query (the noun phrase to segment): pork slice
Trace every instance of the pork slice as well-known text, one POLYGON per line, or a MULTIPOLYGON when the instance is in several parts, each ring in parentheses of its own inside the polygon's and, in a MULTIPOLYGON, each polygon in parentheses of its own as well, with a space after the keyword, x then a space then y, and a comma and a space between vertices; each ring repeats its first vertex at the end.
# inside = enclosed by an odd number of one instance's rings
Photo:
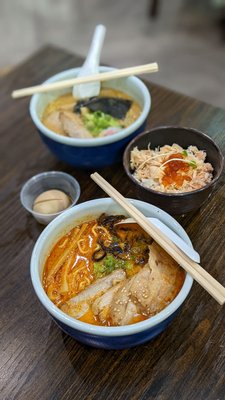
POLYGON ((57 133, 64 134, 62 124, 60 117, 60 112, 58 111, 54 111, 50 113, 44 118, 43 117, 43 122, 47 127, 48 128, 53 131, 57 133))
POLYGON ((150 247, 149 266, 151 270, 151 287, 155 292, 151 299, 151 303, 149 305, 148 300, 146 303, 142 303, 146 309, 147 313, 154 314, 159 312, 173 300, 177 293, 177 286, 176 284, 177 278, 180 273, 180 266, 154 241, 150 247))
POLYGON ((108 319, 110 308, 111 303, 114 295, 119 288, 121 284, 120 283, 112 287, 108 290, 101 296, 96 299, 92 305, 92 310, 95 316, 98 316, 99 320, 103 323, 108 319))
POLYGON ((81 120, 80 116, 72 112, 68 111, 60 111, 60 116, 59 116, 62 126, 62 127, 66 134, 70 136, 70 137, 79 138, 93 138, 89 131, 85 128, 81 120))
POLYGON ((69 300, 71 302, 74 304, 78 303, 82 301, 88 301, 92 300, 98 295, 105 293, 109 288, 126 279, 126 274, 124 270, 122 269, 118 269, 113 272, 105 277, 99 279, 94 283, 90 285, 76 296, 69 300))
POLYGON ((135 275, 124 282, 117 291, 113 297, 110 307, 110 314, 113 324, 118 325, 124 325, 130 323, 137 313, 142 313, 148 316, 154 315, 162 310, 176 296, 175 283, 177 278, 177 274, 180 267, 178 265, 160 246, 154 242, 149 246, 150 252, 148 264, 144 267, 135 275))
POLYGON ((94 283, 90 285, 85 289, 77 295, 66 302, 61 308, 65 312, 70 315, 76 318, 79 318, 87 312, 92 302, 98 297, 104 294, 107 290, 116 285, 120 282, 126 279, 126 274, 123 269, 118 269, 105 277, 99 279, 94 283))
POLYGON ((134 317, 140 312, 140 308, 138 302, 140 303, 142 299, 141 296, 143 297, 147 291, 148 286, 148 282, 150 275, 150 269, 147 267, 143 267, 137 274, 132 277, 128 279, 123 283, 115 294, 111 303, 110 310, 110 314, 114 325, 125 325, 131 322, 134 317))
POLYGON ((67 314, 77 319, 81 318, 82 316, 88 312, 89 308, 89 306, 87 302, 82 302, 77 304, 73 306, 68 302, 66 303, 65 303, 61 306, 61 310, 65 312, 67 314))

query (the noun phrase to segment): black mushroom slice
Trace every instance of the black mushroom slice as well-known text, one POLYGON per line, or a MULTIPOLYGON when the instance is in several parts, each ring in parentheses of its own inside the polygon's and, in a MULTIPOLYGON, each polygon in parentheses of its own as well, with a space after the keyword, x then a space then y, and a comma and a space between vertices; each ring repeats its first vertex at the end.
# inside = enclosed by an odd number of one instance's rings
POLYGON ((121 254, 123 253, 123 249, 120 247, 118 243, 112 242, 108 245, 103 241, 99 240, 99 243, 104 251, 107 253, 112 253, 114 255, 121 254))
POLYGON ((125 215, 108 215, 104 213, 102 214, 101 214, 97 220, 98 224, 98 225, 103 226, 109 230, 109 232, 114 234, 115 232, 115 230, 114 225, 127 217, 123 216, 125 215))
POLYGON ((132 102, 131 100, 114 97, 90 97, 92 98, 81 100, 79 100, 75 105, 73 111, 76 113, 80 113, 80 109, 83 107, 87 107, 90 111, 94 112, 97 111, 101 111, 105 113, 106 114, 108 114, 117 119, 124 119, 131 106, 132 102))
POLYGON ((147 264, 149 257, 149 252, 148 248, 146 248, 143 253, 136 256, 135 260, 136 264, 143 266, 146 264, 147 264))
POLYGON ((101 248, 97 250, 93 253, 92 258, 92 260, 96 262, 101 261, 106 255, 106 253, 104 249, 101 248))

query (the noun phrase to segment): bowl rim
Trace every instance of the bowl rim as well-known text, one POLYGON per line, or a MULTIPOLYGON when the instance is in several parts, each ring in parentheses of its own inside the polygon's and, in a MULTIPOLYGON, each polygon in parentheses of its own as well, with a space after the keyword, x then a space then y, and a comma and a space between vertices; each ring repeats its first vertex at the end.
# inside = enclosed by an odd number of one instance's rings
MULTIPOLYGON (((62 232, 68 224, 67 219, 74 214, 78 216, 80 210, 90 209, 101 202, 104 206, 116 204, 111 198, 101 198, 81 203, 66 211, 51 222, 43 231, 39 237, 34 247, 31 258, 30 267, 31 280, 37 296, 44 307, 53 317, 71 328, 84 333, 98 336, 111 337, 133 335, 147 330, 161 323, 177 311, 188 295, 192 286, 193 278, 187 273, 182 287, 180 291, 171 303, 161 311, 154 316, 144 321, 139 322, 135 324, 118 327, 112 327, 98 326, 76 320, 76 319, 66 314, 53 304, 45 292, 39 275, 39 262, 38 262, 44 242, 49 237, 56 227, 61 226, 62 232)), ((192 245, 190 238, 182 227, 174 218, 164 211, 153 205, 136 199, 127 199, 135 205, 144 206, 157 213, 160 213, 164 218, 181 232, 182 232, 183 238, 191 247, 192 245)), ((76 216, 75 218, 74 224, 76 224, 76 216)))
MULTIPOLYGON (((146 85, 142 80, 135 76, 132 76, 125 78, 134 85, 139 88, 142 93, 144 97, 144 106, 139 117, 130 125, 126 128, 113 135, 101 138, 85 139, 81 139, 68 137, 60 135, 49 129, 42 123, 37 113, 36 108, 38 102, 43 93, 36 94, 31 97, 30 103, 29 107, 30 115, 35 125, 40 131, 44 135, 50 139, 54 141, 65 145, 81 147, 96 147, 113 143, 121 140, 132 134, 134 132, 144 123, 150 111, 151 107, 151 95, 146 85)), ((59 81, 59 80, 67 77, 67 75, 74 74, 78 73, 81 67, 77 67, 66 70, 52 76, 46 80, 41 84, 44 84, 59 81)), ((117 70, 117 68, 110 67, 104 66, 100 66, 100 71, 108 71, 117 70)))
POLYGON ((176 125, 167 125, 163 126, 159 126, 150 129, 141 133, 131 140, 126 147, 123 154, 123 166, 126 173, 129 178, 138 186, 150 193, 159 195, 163 197, 176 197, 178 198, 186 196, 191 196, 202 192, 208 188, 215 185, 218 180, 223 172, 224 162, 224 157, 219 147, 216 143, 211 137, 199 130, 194 128, 187 127, 176 125), (148 188, 143 185, 136 180, 130 170, 128 167, 127 169, 126 160, 129 156, 130 159, 130 150, 134 143, 141 137, 153 132, 157 132, 159 130, 166 130, 168 129, 173 129, 178 130, 182 129, 187 131, 191 131, 198 134, 213 145, 216 149, 219 155, 220 159, 220 163, 219 170, 216 175, 212 180, 212 181, 207 184, 203 187, 192 191, 179 193, 167 192, 168 193, 158 191, 150 188, 148 188))
POLYGON ((67 173, 60 171, 46 171, 35 175, 29 178, 23 185, 20 192, 20 201, 22 205, 26 210, 32 214, 37 217, 44 217, 49 218, 54 216, 56 217, 62 213, 63 212, 65 212, 65 210, 60 211, 56 213, 46 214, 38 212, 35 211, 25 205, 24 200, 24 193, 27 188, 32 181, 34 181, 39 178, 43 177, 43 178, 48 176, 49 175, 59 175, 64 178, 68 181, 73 182, 76 187, 76 192, 77 192, 75 197, 71 203, 66 209, 67 210, 74 206, 77 202, 79 200, 81 189, 80 191, 80 186, 78 181, 71 175, 67 173))

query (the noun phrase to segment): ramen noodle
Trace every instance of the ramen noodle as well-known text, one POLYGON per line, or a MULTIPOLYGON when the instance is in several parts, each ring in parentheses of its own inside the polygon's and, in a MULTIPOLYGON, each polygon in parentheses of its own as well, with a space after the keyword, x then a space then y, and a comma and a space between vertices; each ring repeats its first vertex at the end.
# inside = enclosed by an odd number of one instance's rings
POLYGON ((43 273, 43 287, 51 301, 64 312, 72 317, 84 322, 104 326, 118 326, 140 322, 158 313, 174 299, 183 285, 185 274, 175 261, 136 224, 116 224, 126 217, 119 215, 108 215, 102 214, 99 218, 93 219, 76 226, 59 240, 52 249, 45 263, 43 273))

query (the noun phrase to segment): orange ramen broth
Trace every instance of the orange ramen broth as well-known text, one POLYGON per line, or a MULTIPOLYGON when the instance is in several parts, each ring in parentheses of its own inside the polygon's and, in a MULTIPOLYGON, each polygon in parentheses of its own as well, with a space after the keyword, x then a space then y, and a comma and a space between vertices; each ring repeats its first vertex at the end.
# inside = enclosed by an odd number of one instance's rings
MULTIPOLYGON (((81 292, 92 283, 109 274, 116 269, 124 269, 127 278, 137 274, 148 261, 149 255, 149 246, 152 242, 152 240, 141 227, 136 224, 123 225, 115 230, 114 228, 115 220, 113 226, 105 225, 100 215, 98 220, 92 220, 81 224, 75 227, 58 241, 52 249, 45 263, 43 273, 43 283, 44 289, 50 299, 56 306, 65 311, 65 306, 69 300, 81 292), (105 270, 97 269, 101 266, 106 267, 105 261, 108 256, 108 261, 114 259, 114 269, 105 270), (96 261, 95 255, 102 249, 107 249, 103 258, 96 261), (121 248, 123 253, 113 253, 109 248, 114 245, 121 248)), ((97 325, 103 325, 108 326, 113 325, 109 317, 102 322, 93 314, 91 306, 84 316, 79 318, 81 321, 97 325)), ((185 273, 181 270, 174 286, 172 299, 168 299, 168 303, 177 295, 183 283, 185 273)), ((130 323, 137 323, 150 317, 143 314, 136 314, 130 323)), ((113 216, 118 221, 122 219, 121 216, 113 216)), ((111 216, 106 216, 107 218, 111 218, 111 216)))
MULTIPOLYGON (((44 266, 43 275, 43 283, 44 289, 52 302, 57 306, 61 308, 65 302, 75 296, 96 280, 94 269, 94 263, 92 256, 98 246, 99 237, 104 241, 109 241, 110 232, 104 227, 98 225, 97 220, 93 220, 75 227, 55 244, 50 253, 44 266)), ((147 243, 152 239, 136 224, 123 231, 119 229, 117 239, 124 244, 127 242, 136 244, 135 239, 141 235, 146 238, 145 251, 148 247, 147 243)), ((79 319, 82 321, 97 325, 103 325, 94 315, 90 309, 90 310, 79 319)), ((126 277, 134 275, 141 269, 140 265, 135 263, 136 262, 127 256, 133 267, 126 270, 126 277)), ((135 323, 148 318, 137 314, 131 323, 135 323)), ((105 321, 105 325, 111 326, 110 321, 105 321)), ((147 262, 148 254, 147 254, 144 261, 147 262)), ((140 258, 140 252, 136 256, 140 258)))
POLYGON ((43 279, 44 288, 51 301, 59 307, 63 303, 80 292, 94 280, 93 271, 93 263, 91 258, 97 243, 97 236, 94 235, 92 229, 96 224, 95 220, 85 224, 80 225, 74 228, 57 242, 53 248, 44 266, 43 279), (83 231, 80 235, 81 228, 83 228, 83 231))

